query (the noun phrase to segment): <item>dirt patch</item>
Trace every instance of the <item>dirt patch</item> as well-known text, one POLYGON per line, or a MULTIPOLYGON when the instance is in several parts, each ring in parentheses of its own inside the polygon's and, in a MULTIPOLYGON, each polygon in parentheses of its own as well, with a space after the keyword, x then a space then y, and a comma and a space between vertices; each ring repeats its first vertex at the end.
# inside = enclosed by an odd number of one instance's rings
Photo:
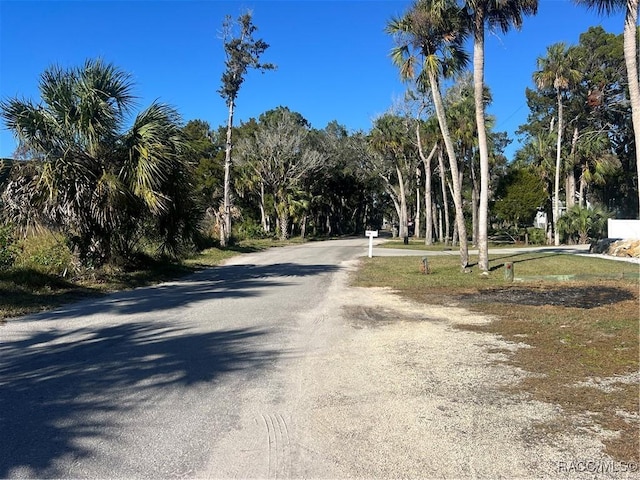
POLYGON ((589 288, 581 287, 577 302, 571 286, 550 290, 559 295, 548 303, 535 302, 527 303, 526 293, 518 290, 502 297, 496 295, 492 301, 480 301, 469 303, 470 307, 494 315, 496 320, 490 324, 467 328, 496 334, 507 340, 525 342, 533 348, 519 350, 508 356, 507 363, 534 374, 512 386, 510 391, 525 393, 542 402, 560 406, 565 412, 563 416, 550 422, 541 422, 536 428, 551 435, 571 431, 578 433, 589 431, 602 433, 603 451, 619 461, 637 463, 640 459, 638 404, 640 389, 638 382, 638 297, 631 288, 600 285, 589 288), (585 419, 589 419, 589 428, 585 427, 585 419))
MULTIPOLYGON (((440 315, 453 329, 488 334, 486 348, 496 366, 505 367, 504 373, 514 368, 523 375, 502 386, 508 398, 517 396, 559 408, 557 414, 531 423, 525 436, 538 442, 549 440, 560 445, 564 436, 572 437, 581 442, 594 441, 601 444, 595 453, 575 449, 573 455, 557 455, 562 462, 567 458, 602 458, 608 461, 629 462, 637 468, 640 457, 638 403, 640 388, 638 384, 638 283, 627 277, 628 268, 619 275, 619 265, 582 270, 558 255, 550 265, 548 257, 527 259, 536 262, 525 274, 568 271, 575 272, 568 281, 536 279, 530 283, 499 284, 496 278, 477 280, 469 276, 461 280, 443 260, 436 275, 417 275, 413 259, 404 261, 364 263, 361 272, 362 286, 385 287, 418 305, 431 315, 440 315), (502 345, 490 344, 495 338, 505 341, 502 345)), ((457 336, 449 330, 446 337, 453 341, 457 336)), ((450 363, 449 371, 458 367, 458 363, 450 363)))
POLYGON ((373 306, 349 305, 343 307, 343 315, 348 318, 351 324, 355 328, 372 328, 385 326, 394 323, 402 322, 431 321, 442 321, 442 319, 432 318, 427 315, 416 312, 409 313, 386 307, 378 304, 373 306))
POLYGON ((601 286, 566 286, 555 288, 546 286, 530 287, 519 287, 484 289, 477 293, 460 295, 455 298, 459 301, 466 303, 491 302, 535 306, 556 306, 586 309, 590 309, 613 304, 633 299, 633 294, 627 289, 617 287, 601 286))
POLYGON ((374 327, 378 327, 389 324, 397 320, 397 314, 394 316, 394 312, 388 309, 367 307, 363 306, 348 306, 343 309, 346 317, 350 320, 351 324, 354 328, 374 327))
POLYGON ((320 324, 331 331, 335 339, 324 347, 320 356, 314 356, 308 370, 314 372, 313 385, 306 386, 311 394, 311 409, 305 427, 313 433, 313 447, 324 456, 327 452, 316 444, 332 445, 340 454, 334 458, 344 469, 342 477, 394 478, 400 470, 406 478, 573 478, 562 474, 562 466, 577 459, 602 459, 612 462, 602 451, 602 435, 597 432, 580 432, 568 427, 551 432, 537 426, 541 424, 555 425, 568 414, 556 402, 537 399, 519 387, 520 383, 544 375, 529 371, 510 361, 513 355, 533 348, 516 338, 506 340, 497 332, 474 331, 460 326, 490 327, 493 317, 456 306, 423 304, 403 298, 387 288, 353 288, 336 290, 324 317, 338 320, 320 324))

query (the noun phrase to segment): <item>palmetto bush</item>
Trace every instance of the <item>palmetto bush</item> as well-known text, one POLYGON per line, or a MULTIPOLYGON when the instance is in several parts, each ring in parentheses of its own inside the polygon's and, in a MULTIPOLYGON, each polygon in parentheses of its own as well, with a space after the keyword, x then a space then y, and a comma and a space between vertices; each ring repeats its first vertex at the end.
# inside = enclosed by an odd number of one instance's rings
POLYGON ((607 219, 611 217, 611 213, 600 207, 582 207, 578 205, 574 205, 559 219, 558 226, 560 233, 565 234, 565 241, 569 240, 581 244, 585 244, 592 240, 603 238, 606 233, 607 219))
POLYGON ((198 216, 191 194, 191 167, 185 159, 180 117, 176 111, 167 105, 155 102, 132 119, 132 110, 135 100, 129 75, 110 64, 97 60, 88 60, 82 67, 66 69, 52 67, 41 75, 39 86, 41 102, 37 104, 27 100, 13 99, 0 101, 0 116, 19 141, 21 149, 30 153, 31 160, 15 168, 2 197, 4 214, 21 225, 39 224, 61 232, 70 240, 73 249, 85 265, 98 265, 115 260, 130 258, 143 237, 156 237, 164 253, 177 254, 196 229, 198 216))

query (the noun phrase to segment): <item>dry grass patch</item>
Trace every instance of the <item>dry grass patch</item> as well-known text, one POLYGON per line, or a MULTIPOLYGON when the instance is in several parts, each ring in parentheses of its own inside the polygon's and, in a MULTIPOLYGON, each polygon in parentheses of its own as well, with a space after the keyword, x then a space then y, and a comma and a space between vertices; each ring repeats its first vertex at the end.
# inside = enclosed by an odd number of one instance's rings
POLYGON ((354 276, 354 284, 361 286, 387 286, 406 297, 426 304, 457 305, 493 316, 495 320, 488 324, 456 327, 495 334, 511 341, 525 343, 532 347, 505 353, 510 364, 533 373, 509 389, 515 392, 524 392, 537 400, 560 405, 567 414, 561 421, 536 426, 539 432, 549 434, 555 431, 612 432, 604 436, 605 452, 618 461, 640 462, 639 423, 639 350, 638 345, 640 308, 638 290, 638 265, 567 255, 518 254, 511 256, 494 256, 489 263, 493 271, 489 278, 459 273, 458 257, 429 257, 432 275, 422 275, 419 270, 419 257, 385 257, 363 260, 360 271, 354 276), (504 262, 514 262, 516 276, 570 276, 581 281, 542 281, 519 283, 506 283, 500 269, 504 262))
MULTIPOLYGON (((561 425, 538 425, 541 430, 551 432, 558 428, 607 430, 618 434, 604 439, 606 453, 621 461, 640 462, 639 422, 639 409, 640 387, 638 383, 638 302, 637 289, 627 286, 612 285, 608 283, 597 286, 582 286, 585 304, 591 301, 588 292, 593 292, 593 297, 598 298, 597 290, 619 293, 618 297, 609 295, 605 304, 590 308, 560 305, 556 302, 548 305, 532 305, 494 302, 484 300, 470 303, 470 308, 496 316, 496 320, 490 324, 463 328, 494 333, 514 342, 523 342, 534 348, 520 349, 510 355, 509 363, 535 374, 522 381, 511 390, 528 392, 534 399, 559 405, 570 414, 561 425)), ((573 288, 564 284, 544 291, 563 299, 563 290, 573 288)))

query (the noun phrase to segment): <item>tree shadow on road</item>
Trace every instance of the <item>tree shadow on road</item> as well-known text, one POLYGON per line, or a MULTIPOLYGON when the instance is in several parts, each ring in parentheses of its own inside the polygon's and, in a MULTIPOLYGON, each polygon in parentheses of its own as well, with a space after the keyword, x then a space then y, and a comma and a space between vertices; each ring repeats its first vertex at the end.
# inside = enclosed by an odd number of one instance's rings
POLYGON ((40 320, 70 318, 99 313, 108 313, 116 315, 131 315, 139 313, 168 310, 204 301, 225 298, 247 298, 261 295, 264 289, 289 284, 295 277, 306 277, 334 272, 341 267, 328 264, 315 264, 311 265, 291 263, 265 265, 237 265, 221 266, 202 270, 176 281, 164 283, 150 287, 144 287, 133 290, 123 291, 97 298, 93 298, 65 306, 52 311, 36 314, 33 318, 40 320))
MULTIPOLYGON (((250 328, 224 329, 202 329, 203 325, 193 325, 185 321, 170 323, 156 315, 154 320, 134 315, 178 309, 199 302, 224 298, 249 298, 266 294, 270 288, 300 282, 299 278, 328 274, 339 269, 336 265, 283 263, 268 265, 231 265, 202 270, 177 281, 89 299, 54 310, 15 320, 0 329, 0 477, 64 477, 72 474, 60 470, 61 463, 78 462, 95 455, 92 445, 102 442, 116 443, 124 421, 130 421, 167 392, 192 392, 233 372, 241 379, 253 378, 287 352, 280 348, 274 350, 266 347, 269 331, 250 328), (84 317, 93 314, 112 315, 103 319, 96 317, 84 324, 84 317), (35 323, 42 327, 34 333, 23 333, 35 323)), ((170 313, 171 318, 178 318, 179 313, 170 313)))
POLYGON ((259 340, 267 332, 251 329, 239 329, 202 332, 155 322, 121 324, 99 328, 79 328, 71 331, 49 330, 13 340, 5 336, 0 344, 0 431, 2 435, 0 453, 0 479, 21 476, 42 478, 69 476, 68 472, 59 471, 60 460, 70 458, 79 461, 93 455, 90 442, 110 440, 122 427, 122 414, 128 414, 130 418, 173 388, 194 388, 206 382, 213 382, 232 372, 254 375, 284 352, 263 349, 259 340))

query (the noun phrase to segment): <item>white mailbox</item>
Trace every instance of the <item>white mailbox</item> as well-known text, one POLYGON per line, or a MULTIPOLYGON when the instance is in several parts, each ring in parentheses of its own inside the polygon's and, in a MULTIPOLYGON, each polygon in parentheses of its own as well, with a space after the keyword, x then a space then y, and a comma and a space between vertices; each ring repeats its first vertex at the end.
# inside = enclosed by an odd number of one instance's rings
POLYGON ((369 239, 369 248, 368 257, 372 259, 373 245, 373 239, 374 237, 378 237, 378 230, 367 230, 366 229, 365 234, 369 239))

